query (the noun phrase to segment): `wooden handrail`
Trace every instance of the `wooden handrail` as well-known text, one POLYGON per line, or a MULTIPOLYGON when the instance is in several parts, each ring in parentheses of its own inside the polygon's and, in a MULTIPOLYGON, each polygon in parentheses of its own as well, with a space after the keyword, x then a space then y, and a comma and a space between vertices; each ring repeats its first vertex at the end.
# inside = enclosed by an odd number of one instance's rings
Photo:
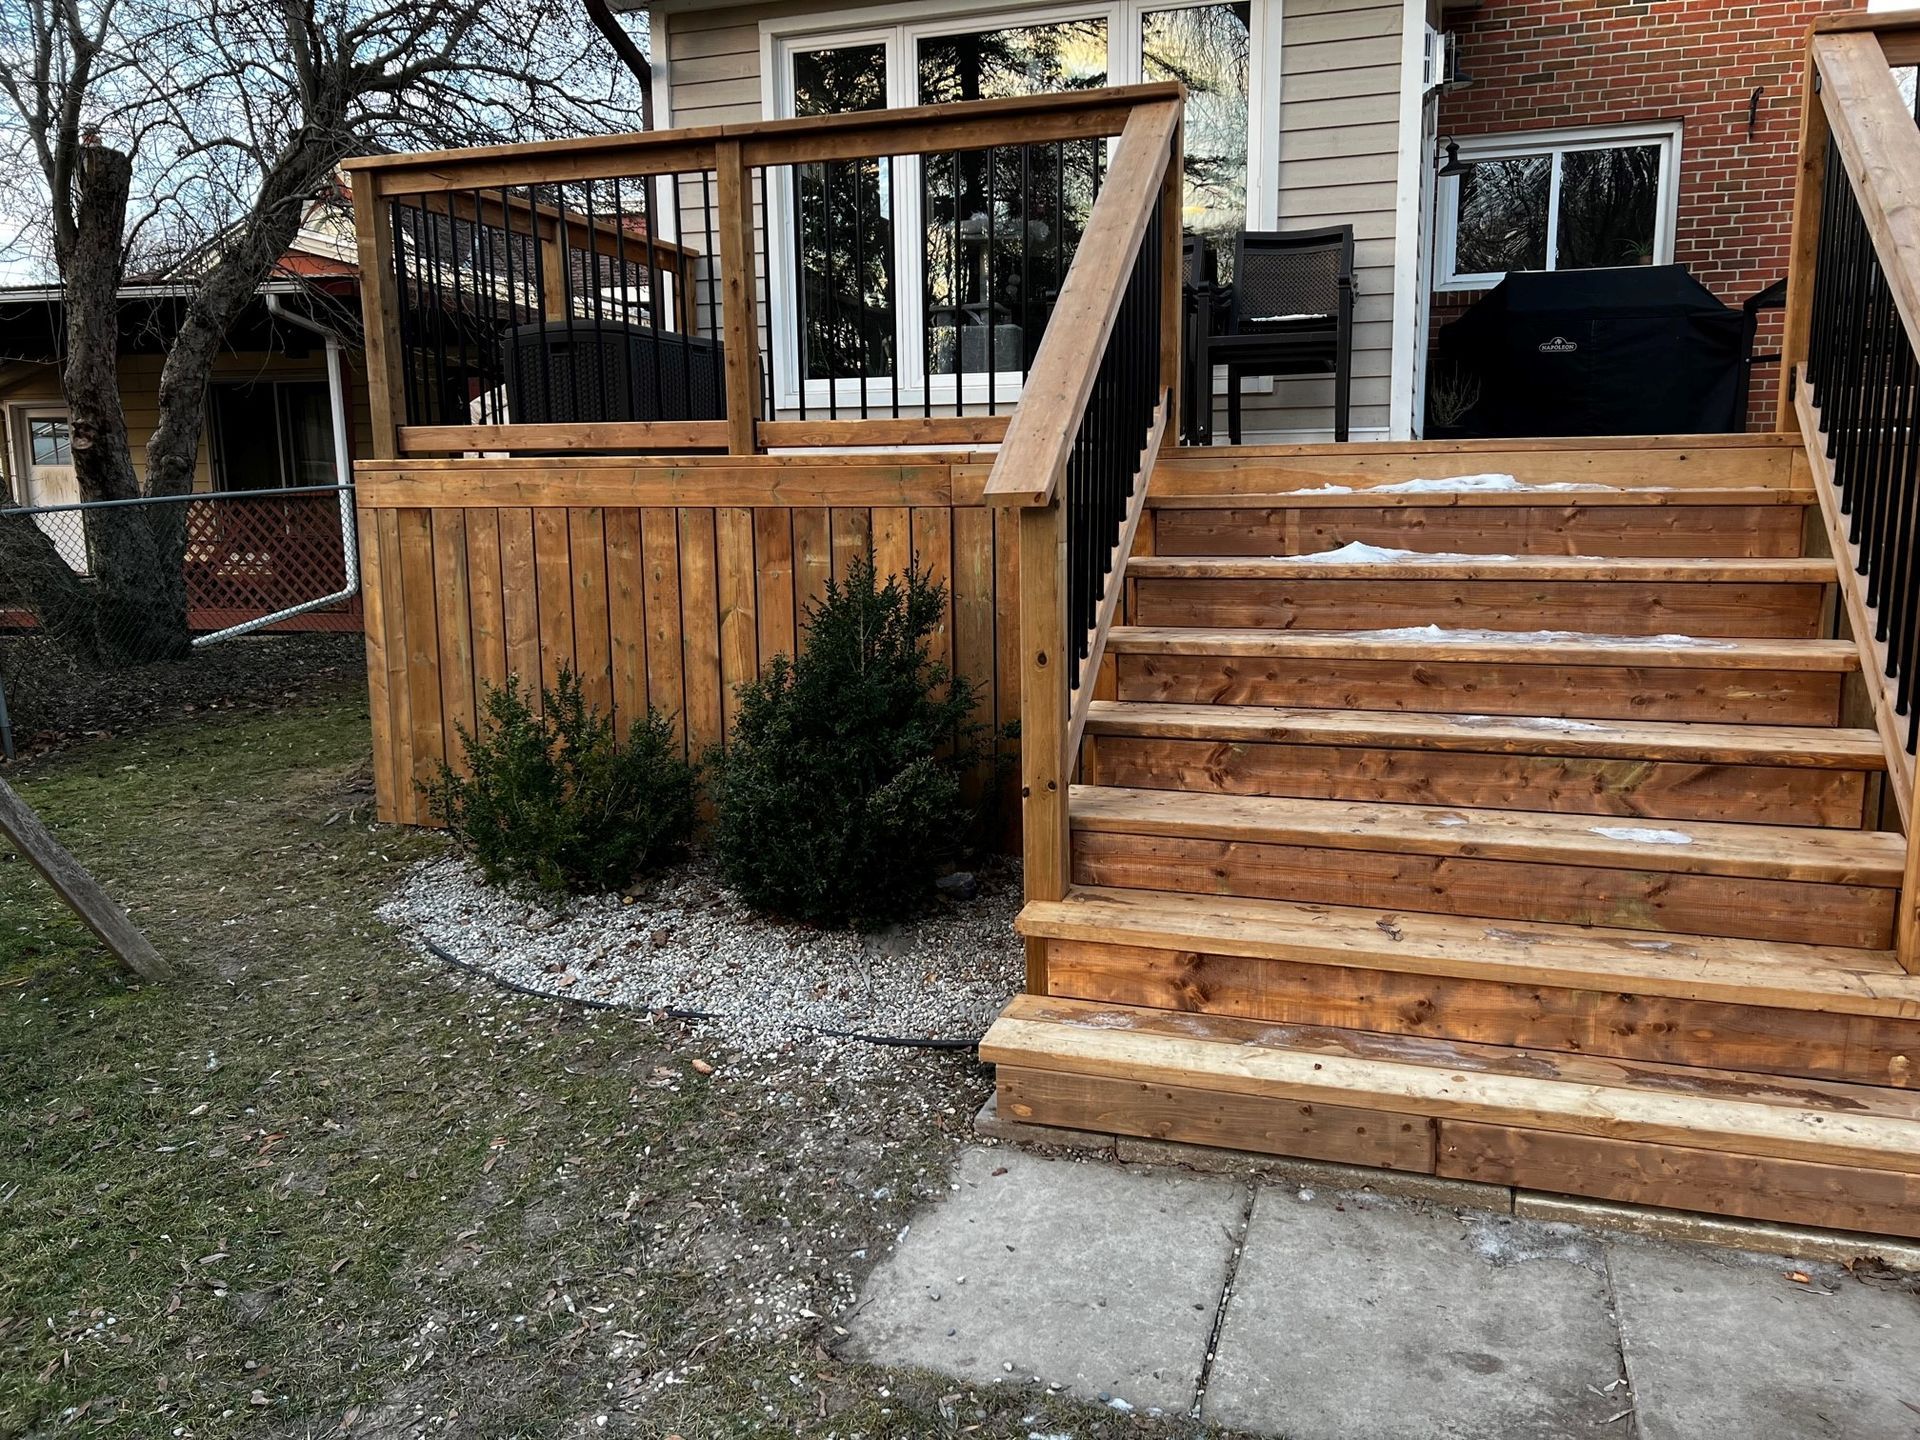
POLYGON ((1138 108, 1179 101, 1183 88, 1176 82, 1156 82, 1088 91, 781 120, 769 120, 514 145, 355 158, 344 163, 347 171, 370 177, 371 193, 383 199, 477 187, 692 173, 714 169, 721 144, 737 143, 745 166, 809 163, 1103 137, 1120 134, 1138 108))
MULTIPOLYGON (((1821 228, 1832 209, 1826 197, 1842 184, 1859 215, 1847 218, 1850 233, 1864 233, 1910 352, 1920 353, 1920 134, 1893 78, 1892 66, 1920 61, 1920 10, 1894 14, 1854 14, 1823 19, 1810 32, 1805 79, 1786 326, 1783 338, 1780 429, 1800 432, 1836 566, 1841 602, 1860 655, 1865 690, 1886 755, 1889 787, 1907 832, 1907 860, 1896 920, 1896 953, 1904 968, 1920 971, 1920 822, 1914 758, 1905 745, 1906 720, 1899 714, 1899 683, 1889 675, 1901 668, 1877 634, 1886 618, 1869 603, 1868 566, 1882 567, 1871 578, 1884 600, 1890 562, 1876 540, 1877 559, 1862 554, 1853 490, 1829 456, 1831 443, 1850 444, 1861 437, 1860 426, 1822 414, 1805 371, 1815 347, 1815 276, 1830 250, 1821 228)), ((1829 347, 1840 342, 1824 333, 1819 342, 1829 347)))
POLYGON ((1135 110, 1122 133, 1119 149, 1092 212, 1031 367, 1023 394, 985 489, 989 503, 1028 508, 1052 503, 1114 324, 1119 301, 1163 183, 1170 148, 1182 116, 1178 99, 1135 110))

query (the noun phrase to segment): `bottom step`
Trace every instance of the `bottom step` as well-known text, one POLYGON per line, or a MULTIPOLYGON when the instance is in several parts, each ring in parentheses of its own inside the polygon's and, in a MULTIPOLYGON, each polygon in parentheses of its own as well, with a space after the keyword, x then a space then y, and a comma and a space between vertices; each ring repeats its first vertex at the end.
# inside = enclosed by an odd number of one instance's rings
POLYGON ((1381 1167, 1636 1203, 1911 1237, 1920 1236, 1920 1097, 1904 1091, 1580 1057, 1318 1027, 1289 1026, 1022 995, 1012 1002, 981 1043, 981 1059, 998 1066, 1000 1113, 1022 1122, 1381 1167))

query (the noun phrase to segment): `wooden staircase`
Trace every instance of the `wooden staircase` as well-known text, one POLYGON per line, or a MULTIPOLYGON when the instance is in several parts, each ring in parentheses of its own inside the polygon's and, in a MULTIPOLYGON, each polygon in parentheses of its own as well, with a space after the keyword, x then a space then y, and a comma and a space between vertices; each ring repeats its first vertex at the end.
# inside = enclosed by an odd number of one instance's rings
POLYGON ((1036 992, 1013 1002, 981 1047, 998 1070, 1002 1114, 1034 1123, 1406 1169, 1544 1190, 1920 1236, 1920 986, 1893 954, 1907 846, 1886 787, 1887 751, 1863 701, 1858 646, 1836 635, 1837 572, 1798 442, 1730 437, 1695 443, 1542 442, 1502 456, 1455 445, 1208 451, 1162 457, 1124 579, 1123 614, 1107 636, 1068 801, 1067 892, 1023 909, 1036 992), (1530 489, 1459 477, 1497 469, 1530 489))

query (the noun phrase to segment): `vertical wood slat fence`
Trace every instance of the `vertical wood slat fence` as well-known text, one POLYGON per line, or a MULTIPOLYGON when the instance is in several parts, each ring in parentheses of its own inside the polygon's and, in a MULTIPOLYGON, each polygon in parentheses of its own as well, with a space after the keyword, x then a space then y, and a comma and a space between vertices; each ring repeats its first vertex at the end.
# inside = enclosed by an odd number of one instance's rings
POLYGON ((1855 13, 1818 21, 1810 37, 1802 91, 1802 120, 1779 414, 1780 429, 1800 433, 1840 575, 1845 615, 1860 652, 1868 699, 1887 755, 1889 782, 1907 830, 1908 854, 1897 928, 1897 953, 1907 970, 1920 970, 1920 808, 1917 804, 1914 676, 1920 672, 1920 631, 1913 619, 1920 602, 1920 376, 1914 357, 1920 350, 1920 129, 1897 87, 1891 67, 1920 64, 1920 17, 1855 13))
POLYGON ((720 740, 735 718, 736 687, 763 673, 777 653, 793 654, 808 605, 862 556, 884 574, 903 572, 911 560, 948 587, 948 612, 931 646, 936 659, 972 681, 979 691, 979 719, 999 727, 1018 719, 1017 517, 985 507, 974 456, 840 459, 826 465, 767 458, 749 468, 684 461, 589 459, 553 465, 509 461, 368 463, 360 468, 359 495, 378 800, 382 820, 431 824, 422 786, 460 757, 458 729, 473 730, 487 688, 517 674, 525 684, 553 685, 563 664, 580 673, 585 693, 624 729, 650 705, 668 715, 692 756, 720 740))

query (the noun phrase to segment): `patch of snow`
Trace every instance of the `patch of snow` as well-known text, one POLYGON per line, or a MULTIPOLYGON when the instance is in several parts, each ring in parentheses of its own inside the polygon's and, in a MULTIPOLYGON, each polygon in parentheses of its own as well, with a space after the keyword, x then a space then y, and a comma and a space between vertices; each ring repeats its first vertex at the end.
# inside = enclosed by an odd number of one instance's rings
POLYGON ((1637 950, 1658 953, 1670 952, 1674 947, 1671 941, 1629 941, 1627 947, 1637 950))
POLYGON ((1455 815, 1441 815, 1433 818, 1433 823, 1440 826, 1449 827, 1456 827, 1465 826, 1471 823, 1466 817, 1455 815))
POLYGON ((1620 826, 1589 826, 1590 832, 1615 840, 1656 845, 1687 845, 1693 843, 1693 837, 1683 832, 1667 829, 1620 826))
POLYGON ((1487 473, 1449 477, 1419 478, 1375 486, 1357 487, 1332 483, 1286 492, 1299 495, 1335 494, 1501 493, 1553 493, 1609 491, 1617 487, 1586 483, 1564 482, 1533 484, 1521 482, 1511 474, 1487 473))
POLYGON ((1367 640, 1433 640, 1456 643, 1513 642, 1540 645, 1563 643, 1601 643, 1639 648, 1675 648, 1732 649, 1735 642, 1723 639, 1672 634, 1648 635, 1625 635, 1557 630, 1519 631, 1481 628, 1444 629, 1435 624, 1337 632, 1345 638, 1367 640))
POLYGON ((1429 555, 1409 550, 1380 547, 1360 542, 1350 542, 1336 549, 1287 557, 1293 561, 1335 564, 1358 563, 1386 563, 1416 559, 1446 559, 1455 557, 1429 555))
POLYGON ((1601 1244, 1593 1234, 1573 1225, 1502 1216, 1487 1212, 1477 1212, 1466 1218, 1468 1243, 1483 1260, 1497 1268, 1529 1262, 1550 1261, 1564 1263, 1598 1271, 1604 1264, 1601 1244))
POLYGON ((1517 728, 1557 733, 1605 732, 1611 727, 1603 724, 1557 717, 1499 717, 1483 715, 1463 715, 1453 717, 1453 724, 1469 727, 1506 725, 1517 728))

